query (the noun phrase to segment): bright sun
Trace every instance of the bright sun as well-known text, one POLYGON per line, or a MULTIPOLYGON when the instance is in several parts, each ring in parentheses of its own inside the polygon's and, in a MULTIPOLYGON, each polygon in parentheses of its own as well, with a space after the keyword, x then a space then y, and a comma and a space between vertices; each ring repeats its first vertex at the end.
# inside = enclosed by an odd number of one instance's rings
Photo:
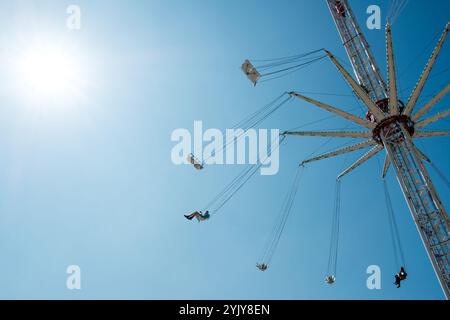
POLYGON ((77 88, 79 81, 79 69, 75 62, 75 59, 62 50, 57 48, 52 48, 42 47, 29 50, 19 57, 18 61, 18 76, 21 87, 34 96, 49 97, 56 98, 54 97, 70 95, 71 91, 77 88))

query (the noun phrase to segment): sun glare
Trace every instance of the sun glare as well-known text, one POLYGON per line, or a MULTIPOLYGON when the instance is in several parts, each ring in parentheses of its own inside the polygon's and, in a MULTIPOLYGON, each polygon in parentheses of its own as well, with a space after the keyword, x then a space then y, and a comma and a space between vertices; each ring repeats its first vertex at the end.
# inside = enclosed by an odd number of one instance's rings
POLYGON ((74 58, 62 50, 57 48, 35 48, 29 50, 19 57, 18 62, 18 80, 22 88, 28 93, 34 96, 49 97, 69 96, 74 89, 76 89, 79 83, 79 69, 74 58))

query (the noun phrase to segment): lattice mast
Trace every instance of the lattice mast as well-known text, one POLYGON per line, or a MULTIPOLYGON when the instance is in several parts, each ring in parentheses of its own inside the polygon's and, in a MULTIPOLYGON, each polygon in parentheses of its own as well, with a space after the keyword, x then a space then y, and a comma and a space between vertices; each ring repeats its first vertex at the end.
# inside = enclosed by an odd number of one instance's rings
POLYGON ((378 101, 387 98, 387 89, 386 84, 382 76, 368 44, 361 30, 347 1, 328 0, 327 2, 344 46, 359 84, 366 90, 370 98, 374 101, 378 101))
POLYGON ((399 182, 424 245, 441 286, 447 299, 450 299, 450 220, 422 160, 430 161, 413 143, 413 138, 449 135, 448 131, 417 131, 420 129, 450 114, 448 110, 420 122, 420 118, 450 90, 450 84, 412 116, 412 113, 449 30, 448 24, 409 99, 405 106, 398 98, 391 30, 390 25, 386 27, 388 71, 388 84, 384 81, 368 44, 360 29, 347 0, 327 0, 328 4, 352 66, 357 82, 350 76, 332 54, 327 52, 330 58, 358 96, 368 108, 366 119, 357 118, 338 109, 293 92, 292 95, 329 111, 333 112, 370 130, 366 132, 290 132, 286 134, 309 136, 313 135, 361 138, 369 138, 364 142, 305 161, 305 163, 319 160, 370 146, 374 147, 338 177, 339 179, 359 166, 382 150, 386 148, 386 159, 383 171, 383 178, 392 163, 399 182))

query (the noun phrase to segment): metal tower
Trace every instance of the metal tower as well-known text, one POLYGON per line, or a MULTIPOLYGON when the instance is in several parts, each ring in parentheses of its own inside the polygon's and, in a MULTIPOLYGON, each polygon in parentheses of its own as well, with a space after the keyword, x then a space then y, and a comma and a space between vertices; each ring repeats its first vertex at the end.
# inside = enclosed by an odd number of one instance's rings
POLYGON ((450 131, 419 131, 424 127, 450 115, 450 110, 438 114, 425 119, 421 119, 450 89, 450 83, 430 101, 413 114, 414 109, 446 37, 449 31, 448 23, 406 105, 398 99, 395 63, 392 42, 391 28, 389 23, 386 28, 388 76, 388 85, 384 81, 368 44, 360 29, 347 0, 326 0, 339 32, 357 80, 353 78, 330 52, 326 51, 328 56, 359 98, 368 108, 366 120, 329 105, 304 96, 295 92, 289 93, 293 96, 308 102, 318 107, 334 113, 369 130, 356 132, 286 132, 287 135, 364 138, 364 141, 339 150, 306 160, 302 163, 307 163, 328 158, 369 147, 373 148, 342 173, 338 179, 352 171, 384 149, 386 149, 386 158, 382 175, 385 176, 392 163, 399 182, 424 245, 446 298, 450 300, 450 220, 426 169, 423 162, 430 160, 413 144, 413 139, 420 138, 450 135, 450 131))
POLYGON ((327 1, 334 20, 356 76, 360 85, 368 92, 370 98, 374 101, 379 101, 387 98, 387 87, 374 58, 371 52, 368 44, 358 25, 351 9, 348 5, 346 1, 327 1))

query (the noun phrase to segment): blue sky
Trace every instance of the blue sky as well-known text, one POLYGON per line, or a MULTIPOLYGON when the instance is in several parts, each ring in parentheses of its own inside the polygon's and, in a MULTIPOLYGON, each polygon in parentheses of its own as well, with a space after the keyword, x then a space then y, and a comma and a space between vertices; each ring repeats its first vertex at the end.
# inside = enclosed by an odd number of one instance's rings
MULTIPOLYGON (((301 183, 295 206, 270 270, 265 273, 257 272, 255 264, 299 162, 316 150, 325 140, 318 138, 290 138, 282 148, 280 172, 277 176, 256 177, 213 219, 204 224, 188 223, 182 214, 203 208, 242 168, 235 166, 212 166, 199 173, 187 166, 174 166, 170 159, 172 131, 178 128, 192 129, 194 120, 202 120, 210 128, 228 128, 284 91, 294 90, 351 95, 351 91, 330 62, 325 60, 291 76, 253 87, 238 68, 245 58, 261 59, 286 56, 325 47, 343 60, 347 59, 325 1, 76 1, 82 11, 82 30, 69 32, 65 27, 67 1, 7 1, 0 2, 0 149, 0 256, 0 298, 124 299, 439 299, 443 296, 392 171, 388 178, 407 263, 409 279, 399 291, 392 284, 395 265, 377 160, 370 161, 343 180, 340 259, 338 265, 338 281, 332 288, 323 283, 327 263, 335 176, 359 157, 357 153, 316 163, 309 167, 301 183), (39 42, 59 44, 71 52, 82 66, 83 82, 78 95, 54 101, 31 100, 24 91, 17 90, 10 59, 23 49, 39 42), (69 291, 66 287, 66 268, 74 263, 82 269, 82 291, 69 291), (382 268, 382 290, 368 290, 366 268, 374 263, 382 268)), ((392 28, 402 97, 406 100, 435 44, 426 47, 443 29, 448 20, 449 2, 435 1, 411 1, 392 28)), ((266 122, 262 127, 288 129, 323 118, 329 114, 294 100, 266 122)), ((381 6, 384 20, 390 1, 365 1, 350 1, 384 75, 386 70, 384 31, 365 29, 366 8, 373 3, 381 6)), ((419 146, 450 177, 448 138, 434 138, 419 142, 419 146)), ((449 44, 443 49, 423 96, 422 103, 448 83, 449 44)), ((358 102, 351 96, 310 95, 348 110, 358 109, 358 102)), ((347 127, 345 120, 332 119, 307 129, 333 129, 347 127)), ((449 189, 430 169, 444 204, 448 206, 449 189)), ((447 109, 449 100, 448 96, 435 107, 434 112, 447 109)), ((326 151, 347 141, 337 139, 319 151, 326 151)), ((441 121, 432 126, 437 129, 449 129, 449 121, 441 121)))

